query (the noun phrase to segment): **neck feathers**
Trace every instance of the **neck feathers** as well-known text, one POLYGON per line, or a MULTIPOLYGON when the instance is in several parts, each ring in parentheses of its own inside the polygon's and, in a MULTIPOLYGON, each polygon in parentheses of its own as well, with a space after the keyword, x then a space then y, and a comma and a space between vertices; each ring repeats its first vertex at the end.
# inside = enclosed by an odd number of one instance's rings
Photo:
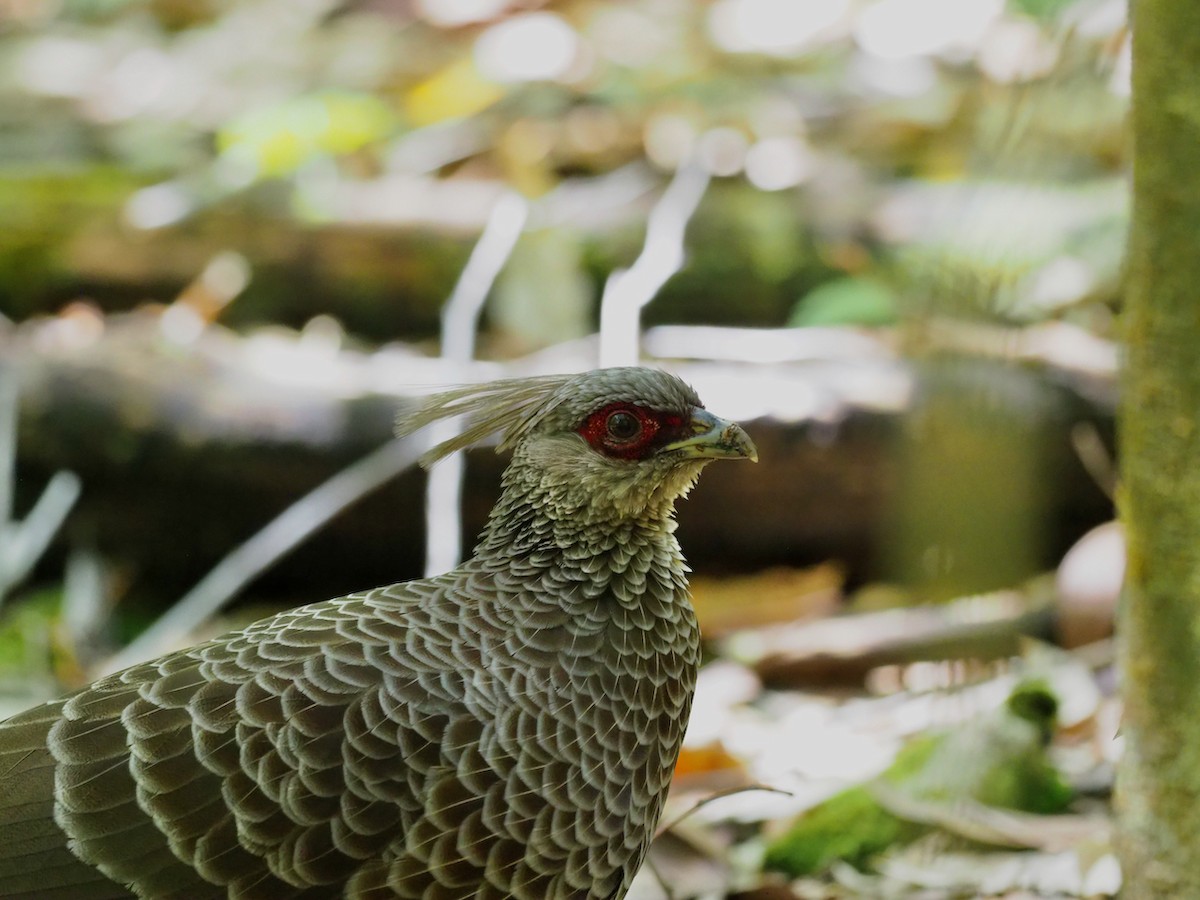
POLYGON ((520 488, 520 473, 510 470, 505 475, 504 489, 478 545, 475 559, 484 565, 518 569, 522 578, 543 586, 550 592, 591 602, 606 595, 625 607, 671 605, 687 597, 686 566, 674 534, 677 523, 669 516, 626 519, 616 522, 592 516, 587 509, 568 511, 556 506, 553 512, 542 497, 520 488))

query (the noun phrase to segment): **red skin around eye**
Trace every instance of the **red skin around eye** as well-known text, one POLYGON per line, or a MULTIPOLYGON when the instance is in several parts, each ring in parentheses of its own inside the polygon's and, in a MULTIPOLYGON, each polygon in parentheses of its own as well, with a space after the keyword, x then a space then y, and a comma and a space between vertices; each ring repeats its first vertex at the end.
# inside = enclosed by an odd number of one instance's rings
POLYGON ((578 431, 593 448, 608 456, 623 459, 637 459, 645 456, 648 449, 662 443, 661 437, 681 432, 685 422, 684 418, 675 413, 664 413, 629 404, 616 403, 605 407, 588 417, 578 431), (626 442, 616 441, 608 434, 607 425, 609 417, 619 411, 635 416, 641 424, 641 432, 635 439, 626 442))

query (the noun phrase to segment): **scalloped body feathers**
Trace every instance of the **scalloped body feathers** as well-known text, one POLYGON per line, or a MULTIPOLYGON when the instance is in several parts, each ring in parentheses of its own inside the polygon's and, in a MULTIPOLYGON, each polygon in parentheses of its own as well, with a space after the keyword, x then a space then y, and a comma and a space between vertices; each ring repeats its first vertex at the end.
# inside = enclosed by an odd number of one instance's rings
POLYGON ((573 431, 587 415, 615 399, 683 415, 700 401, 675 377, 639 368, 469 387, 430 399, 407 423, 411 429, 447 415, 474 415, 470 442, 497 431, 514 453, 499 500, 473 558, 446 575, 386 587, 285 612, 207 643, 128 669, 0 724, 0 897, 50 900, 125 898, 277 900, 307 898, 459 900, 623 897, 653 837, 686 726, 699 658, 699 635, 687 594, 686 567, 674 537, 673 501, 690 487, 705 461, 665 452, 639 461, 604 459, 573 431))

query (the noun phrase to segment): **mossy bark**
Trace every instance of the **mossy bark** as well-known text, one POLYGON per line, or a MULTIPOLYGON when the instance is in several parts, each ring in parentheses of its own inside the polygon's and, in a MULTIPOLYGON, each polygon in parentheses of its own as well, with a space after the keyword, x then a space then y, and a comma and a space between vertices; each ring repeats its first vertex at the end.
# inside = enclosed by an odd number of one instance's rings
POLYGON ((1129 260, 1126 330, 1128 353, 1120 422, 1123 484, 1122 510, 1128 533, 1129 569, 1121 625, 1125 702, 1125 753, 1118 782, 1121 831, 1120 851, 1129 899, 1200 897, 1200 416, 1200 169, 1196 164, 1200 135, 1200 85, 1195 64, 1200 58, 1200 5, 1172 0, 1139 0, 1134 9, 1134 208, 1129 260))

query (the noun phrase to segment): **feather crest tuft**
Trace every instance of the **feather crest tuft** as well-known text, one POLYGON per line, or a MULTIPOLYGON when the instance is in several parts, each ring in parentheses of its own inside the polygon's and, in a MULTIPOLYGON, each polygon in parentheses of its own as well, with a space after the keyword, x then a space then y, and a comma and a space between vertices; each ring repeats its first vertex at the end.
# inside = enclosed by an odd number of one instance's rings
POLYGON ((396 437, 402 438, 438 421, 462 416, 466 417, 466 425, 456 436, 437 444, 423 454, 418 461, 422 467, 427 468, 454 452, 465 449, 497 433, 501 435, 497 453, 509 449, 539 421, 552 404, 548 402, 569 382, 576 379, 578 375, 551 375, 511 379, 462 386, 426 397, 416 407, 398 414, 395 430, 396 437))

